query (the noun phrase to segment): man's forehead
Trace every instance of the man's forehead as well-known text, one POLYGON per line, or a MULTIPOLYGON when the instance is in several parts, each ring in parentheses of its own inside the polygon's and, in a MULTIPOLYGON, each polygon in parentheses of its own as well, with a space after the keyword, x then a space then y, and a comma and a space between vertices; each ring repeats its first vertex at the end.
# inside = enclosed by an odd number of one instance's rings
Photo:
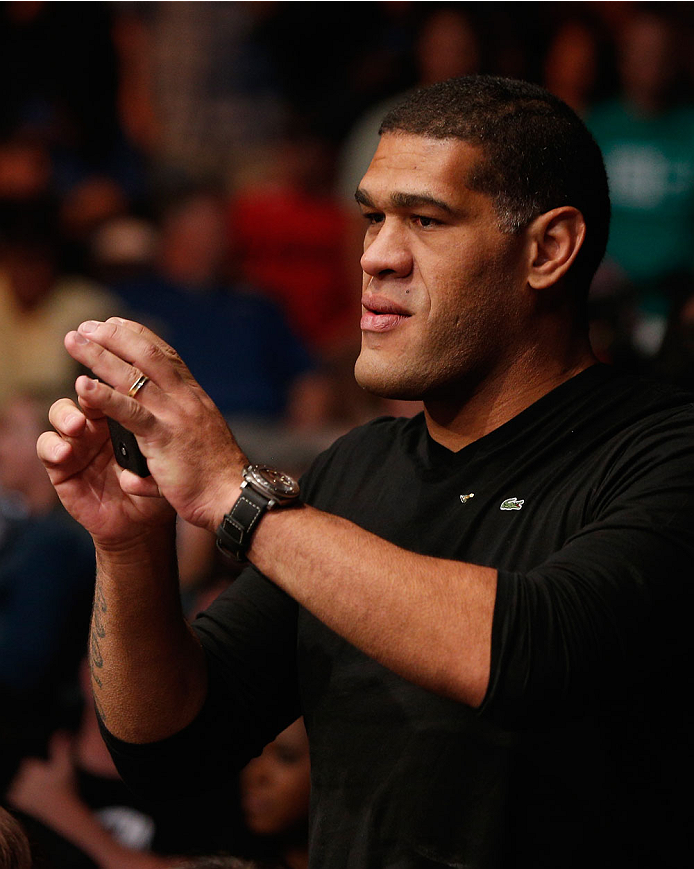
POLYGON ((375 204, 375 199, 385 199, 396 207, 408 207, 428 202, 446 210, 452 210, 456 199, 472 194, 467 182, 471 172, 479 162, 481 155, 480 148, 459 139, 438 139, 419 135, 389 132, 383 135, 375 154, 356 194, 357 201, 365 205, 375 204))

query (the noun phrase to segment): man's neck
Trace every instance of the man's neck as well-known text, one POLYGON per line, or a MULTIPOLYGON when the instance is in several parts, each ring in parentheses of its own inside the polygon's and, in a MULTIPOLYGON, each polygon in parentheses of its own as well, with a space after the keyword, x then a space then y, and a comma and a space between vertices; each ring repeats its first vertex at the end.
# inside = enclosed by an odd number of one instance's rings
POLYGON ((489 376, 476 389, 466 392, 460 401, 446 399, 425 401, 425 417, 430 436, 437 442, 453 452, 458 451, 509 421, 542 397, 596 362, 595 357, 587 350, 569 363, 550 365, 517 365, 489 376))

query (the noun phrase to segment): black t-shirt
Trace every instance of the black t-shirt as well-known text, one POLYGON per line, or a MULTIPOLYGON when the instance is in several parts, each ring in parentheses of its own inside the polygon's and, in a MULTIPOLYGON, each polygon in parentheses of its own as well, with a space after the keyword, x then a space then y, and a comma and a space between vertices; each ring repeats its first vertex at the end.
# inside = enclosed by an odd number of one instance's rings
POLYGON ((144 786, 172 787, 168 764, 187 788, 204 768, 213 777, 239 765, 302 711, 311 741, 312 771, 311 866, 318 867, 421 869, 428 866, 504 867, 675 866, 684 852, 691 764, 687 747, 691 725, 684 688, 691 657, 691 593, 694 413, 688 396, 596 365, 554 390, 506 424, 455 454, 430 439, 423 418, 378 420, 345 436, 317 461, 303 482, 304 498, 318 508, 340 515, 410 551, 496 567, 499 572, 489 691, 480 711, 435 695, 400 678, 344 641, 251 569, 195 623, 210 660, 211 696, 199 719, 183 733, 153 747, 114 746, 122 773, 144 786))

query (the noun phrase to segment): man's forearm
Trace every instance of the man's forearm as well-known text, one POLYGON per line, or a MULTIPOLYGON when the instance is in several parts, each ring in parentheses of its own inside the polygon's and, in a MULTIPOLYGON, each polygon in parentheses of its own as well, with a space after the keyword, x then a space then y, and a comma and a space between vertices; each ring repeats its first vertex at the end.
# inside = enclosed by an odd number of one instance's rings
POLYGON ((167 532, 126 549, 102 548, 97 544, 97 577, 92 618, 89 653, 95 702, 102 720, 112 734, 127 741, 142 743, 157 740, 173 734, 191 722, 202 705, 206 690, 206 669, 202 650, 183 618, 177 579, 174 534, 167 532))
POLYGON ((306 507, 267 513, 257 529, 249 555, 254 565, 322 621, 358 648, 404 677, 428 689, 475 706, 482 702, 488 685, 491 651, 491 634, 496 588, 496 571, 489 568, 419 555, 397 547, 341 518, 306 507))

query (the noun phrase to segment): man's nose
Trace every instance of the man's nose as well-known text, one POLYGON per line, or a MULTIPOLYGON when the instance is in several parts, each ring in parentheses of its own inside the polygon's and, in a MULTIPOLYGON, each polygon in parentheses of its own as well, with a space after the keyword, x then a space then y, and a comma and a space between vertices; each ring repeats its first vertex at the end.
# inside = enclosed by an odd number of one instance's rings
POLYGON ((407 240, 406 228, 396 221, 390 221, 386 218, 373 237, 367 236, 365 249, 361 259, 361 266, 364 272, 373 277, 391 274, 398 277, 403 277, 409 274, 412 268, 412 255, 407 240))

